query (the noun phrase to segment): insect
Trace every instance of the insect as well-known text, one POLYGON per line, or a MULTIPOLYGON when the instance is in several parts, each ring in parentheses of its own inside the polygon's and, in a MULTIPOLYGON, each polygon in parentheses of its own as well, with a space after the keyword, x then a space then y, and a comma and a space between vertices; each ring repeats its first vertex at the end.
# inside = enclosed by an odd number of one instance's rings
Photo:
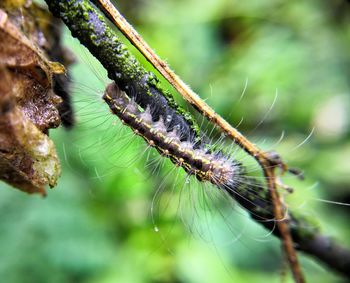
POLYGON ((158 120, 153 121, 151 106, 147 106, 146 110, 140 111, 138 106, 133 100, 129 100, 125 93, 119 89, 115 83, 111 83, 107 88, 103 97, 114 114, 120 118, 122 122, 132 128, 135 133, 143 138, 151 147, 155 147, 161 155, 169 158, 175 165, 183 167, 187 173, 193 175, 200 181, 208 181, 215 185, 223 185, 237 182, 237 180, 243 172, 241 165, 237 162, 226 157, 218 152, 216 153, 210 152, 208 144, 200 143, 190 139, 184 139, 177 125, 170 127, 172 117, 165 117, 160 116, 158 120))
POLYGON ((178 126, 173 124, 171 116, 165 118, 159 115, 158 119, 154 119, 152 114, 156 109, 157 105, 147 105, 145 109, 141 109, 139 105, 122 91, 118 87, 115 83, 111 83, 107 87, 103 97, 113 113, 118 116, 121 121, 132 129, 136 135, 140 136, 147 142, 150 147, 154 147, 163 156, 170 159, 175 165, 181 167, 190 175, 195 176, 200 182, 209 182, 220 189, 225 191, 245 207, 252 210, 265 210, 266 215, 273 220, 273 215, 270 202, 258 194, 263 189, 259 182, 253 178, 248 176, 242 164, 235 159, 234 155, 230 155, 226 156, 223 152, 213 150, 213 146, 209 143, 207 138, 204 135, 198 142, 190 135, 183 135, 178 126))

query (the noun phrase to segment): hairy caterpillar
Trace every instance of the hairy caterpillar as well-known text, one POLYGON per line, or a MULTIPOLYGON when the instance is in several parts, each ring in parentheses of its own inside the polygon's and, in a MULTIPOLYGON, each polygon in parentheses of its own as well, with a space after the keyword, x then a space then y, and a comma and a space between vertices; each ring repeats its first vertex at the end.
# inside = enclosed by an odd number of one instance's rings
POLYGON ((130 99, 114 82, 107 86, 105 93, 103 97, 113 113, 118 116, 121 121, 132 129, 134 133, 140 136, 147 142, 149 146, 156 148, 161 155, 170 159, 175 165, 183 168, 189 175, 193 175, 200 181, 205 182, 209 182, 221 189, 225 191, 239 202, 244 207, 252 210, 253 217, 262 218, 265 220, 273 219, 273 214, 269 205, 268 198, 259 196, 260 185, 257 181, 246 175, 245 169, 241 163, 235 160, 233 156, 226 156, 220 151, 214 152, 211 145, 203 135, 201 141, 197 141, 189 135, 183 134, 179 129, 176 124, 172 123, 172 116, 154 118, 153 113, 158 105, 147 105, 145 109, 140 110, 140 106, 136 103, 134 99, 130 99), (257 208, 263 212, 260 216, 256 213, 257 208))
POLYGON ((152 109, 148 106, 142 113, 138 108, 137 104, 132 100, 129 101, 125 93, 120 90, 114 82, 108 85, 103 97, 113 112, 138 135, 142 136, 149 145, 156 148, 161 155, 169 158, 175 164, 184 168, 187 173, 196 176, 199 181, 208 181, 216 185, 228 184, 237 182, 237 178, 241 173, 241 167, 236 161, 231 161, 218 153, 214 154, 209 152, 202 144, 198 144, 193 140, 184 138, 179 129, 176 125, 170 128, 172 117, 165 118, 161 116, 156 121, 152 115, 152 109))

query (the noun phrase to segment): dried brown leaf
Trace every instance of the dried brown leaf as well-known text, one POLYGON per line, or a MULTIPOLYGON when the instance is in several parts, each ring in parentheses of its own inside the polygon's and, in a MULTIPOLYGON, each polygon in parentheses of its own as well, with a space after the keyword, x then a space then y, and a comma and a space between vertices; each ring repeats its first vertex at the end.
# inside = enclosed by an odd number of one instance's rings
POLYGON ((45 194, 45 186, 54 187, 60 174, 60 166, 54 145, 47 135, 50 129, 60 126, 60 117, 57 108, 62 101, 52 90, 52 74, 64 72, 64 68, 47 60, 45 54, 11 21, 7 13, 0 9, 0 178, 6 182, 25 192, 45 194))

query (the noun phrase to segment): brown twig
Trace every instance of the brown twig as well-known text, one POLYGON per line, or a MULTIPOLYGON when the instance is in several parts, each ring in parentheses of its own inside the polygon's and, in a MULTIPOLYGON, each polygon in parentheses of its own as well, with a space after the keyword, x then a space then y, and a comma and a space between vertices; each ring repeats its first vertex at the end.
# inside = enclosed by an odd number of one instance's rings
POLYGON ((295 281, 299 283, 305 282, 297 257, 290 231, 288 223, 285 218, 284 212, 282 206, 282 202, 276 189, 275 172, 276 166, 286 172, 287 166, 280 159, 276 160, 270 157, 269 153, 261 151, 256 145, 252 143, 237 130, 233 127, 219 115, 183 82, 169 67, 164 61, 162 61, 136 31, 119 12, 109 0, 98 0, 97 3, 106 15, 141 53, 176 90, 192 105, 197 109, 208 119, 217 125, 237 144, 249 154, 255 158, 261 166, 268 184, 268 186, 274 207, 274 212, 276 219, 278 228, 282 238, 283 246, 287 256, 295 281))
POLYGON ((282 242, 282 246, 284 250, 293 274, 294 280, 299 283, 305 282, 302 271, 299 264, 292 237, 291 236, 289 226, 287 222, 288 220, 287 216, 285 216, 282 206, 282 201, 280 198, 276 188, 276 182, 274 169, 270 170, 263 169, 264 173, 267 180, 272 203, 273 203, 274 213, 277 223, 278 228, 283 240, 282 242))

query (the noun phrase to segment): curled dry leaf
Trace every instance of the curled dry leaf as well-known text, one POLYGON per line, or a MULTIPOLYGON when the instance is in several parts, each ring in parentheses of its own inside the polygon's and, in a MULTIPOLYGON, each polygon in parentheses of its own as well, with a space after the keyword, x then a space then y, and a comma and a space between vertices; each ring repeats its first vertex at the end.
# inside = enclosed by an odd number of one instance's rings
POLYGON ((24 35, 23 16, 20 24, 4 10, 0 9, 0 179, 21 190, 30 193, 38 193, 45 194, 45 186, 54 187, 60 174, 60 165, 53 142, 48 137, 49 129, 58 127, 61 122, 58 108, 62 101, 61 97, 56 95, 52 89, 53 84, 52 79, 54 74, 64 73, 64 68, 58 63, 54 63, 49 61, 43 51, 38 48, 44 41, 39 32, 33 28, 32 36, 24 35))

